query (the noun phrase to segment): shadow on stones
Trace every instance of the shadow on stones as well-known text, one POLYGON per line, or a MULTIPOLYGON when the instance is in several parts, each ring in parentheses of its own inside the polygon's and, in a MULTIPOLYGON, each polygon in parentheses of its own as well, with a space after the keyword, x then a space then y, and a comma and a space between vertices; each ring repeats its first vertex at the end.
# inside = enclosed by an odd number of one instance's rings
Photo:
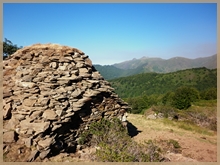
POLYGON ((55 156, 59 154, 60 152, 73 153, 76 151, 76 145, 77 145, 75 141, 76 136, 77 132, 77 131, 80 127, 80 123, 81 125, 83 122, 79 116, 80 115, 76 114, 71 117, 71 121, 74 121, 72 122, 62 123, 62 127, 58 128, 53 134, 57 134, 60 135, 56 137, 55 140, 56 141, 55 144, 52 145, 51 148, 50 156, 55 156))
POLYGON ((137 135, 139 133, 143 131, 140 131, 136 128, 138 127, 136 127, 131 123, 128 121, 127 122, 127 128, 129 136, 133 137, 137 135))

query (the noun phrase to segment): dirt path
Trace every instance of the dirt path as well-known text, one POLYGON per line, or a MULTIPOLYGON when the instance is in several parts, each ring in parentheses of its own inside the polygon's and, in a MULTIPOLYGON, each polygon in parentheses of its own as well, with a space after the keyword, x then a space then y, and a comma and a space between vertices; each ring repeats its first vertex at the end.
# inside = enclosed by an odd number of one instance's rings
POLYGON ((153 120, 149 120, 144 117, 141 115, 133 114, 129 114, 128 119, 129 122, 136 127, 138 131, 140 131, 137 135, 133 137, 134 140, 140 142, 146 140, 167 140, 172 139, 178 141, 182 149, 182 153, 180 154, 167 153, 167 157, 169 157, 171 161, 175 162, 188 161, 211 162, 216 162, 217 160, 217 135, 211 136, 196 133, 191 131, 187 131, 176 127, 174 126, 166 125, 161 122, 160 119, 153 120))

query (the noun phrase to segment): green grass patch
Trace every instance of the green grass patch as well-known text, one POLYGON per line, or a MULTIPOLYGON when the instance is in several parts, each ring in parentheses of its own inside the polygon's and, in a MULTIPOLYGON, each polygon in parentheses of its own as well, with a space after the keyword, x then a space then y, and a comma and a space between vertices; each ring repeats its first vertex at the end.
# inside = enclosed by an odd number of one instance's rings
POLYGON ((214 135, 214 131, 212 131, 208 129, 200 127, 189 121, 173 121, 165 118, 165 119, 161 121, 165 124, 166 124, 177 127, 178 128, 189 131, 197 133, 204 135, 212 136, 214 135))
POLYGON ((199 100, 195 102, 191 105, 197 106, 204 107, 217 107, 217 100, 199 100))

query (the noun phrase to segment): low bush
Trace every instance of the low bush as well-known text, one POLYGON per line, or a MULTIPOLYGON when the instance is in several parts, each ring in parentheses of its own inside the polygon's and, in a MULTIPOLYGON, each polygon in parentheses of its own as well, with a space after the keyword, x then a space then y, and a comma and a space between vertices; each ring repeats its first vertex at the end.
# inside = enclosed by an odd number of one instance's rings
POLYGON ((163 152, 167 153, 168 152, 177 153, 181 153, 182 151, 182 149, 178 141, 174 140, 175 139, 163 140, 161 139, 157 141, 157 145, 158 143, 163 150, 163 152))
POLYGON ((91 144, 97 147, 98 149, 96 150, 95 157, 95 161, 114 162, 158 162, 163 160, 163 158, 160 152, 161 152, 159 147, 155 145, 152 141, 145 142, 140 144, 132 140, 127 131, 122 125, 120 120, 116 118, 115 117, 112 121, 105 119, 100 120, 102 121, 92 123, 87 133, 84 133, 81 137, 79 141, 82 143, 84 142, 86 143, 89 138, 85 137, 91 135, 92 135, 91 142, 91 144))
POLYGON ((179 145, 178 141, 171 139, 168 141, 168 144, 172 144, 173 147, 177 149, 177 148, 181 148, 180 143, 179 145))

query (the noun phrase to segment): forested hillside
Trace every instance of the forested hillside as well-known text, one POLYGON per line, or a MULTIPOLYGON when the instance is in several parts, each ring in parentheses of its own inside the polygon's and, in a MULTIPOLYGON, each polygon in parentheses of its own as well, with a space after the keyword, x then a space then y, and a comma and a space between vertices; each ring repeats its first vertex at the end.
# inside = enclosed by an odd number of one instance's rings
POLYGON ((117 78, 123 76, 121 75, 125 75, 125 70, 117 68, 111 65, 104 65, 106 66, 98 65, 94 65, 95 68, 97 68, 95 69, 99 71, 104 78, 108 80, 111 79, 117 78))
POLYGON ((212 88, 217 88, 217 69, 208 69, 204 67, 200 68, 188 69, 170 73, 144 73, 131 76, 127 77, 118 78, 116 79, 110 80, 110 82, 118 95, 123 98, 127 98, 132 97, 144 95, 161 94, 165 94, 166 92, 173 91, 177 88, 182 86, 186 86, 193 87, 200 91, 207 90, 205 89, 212 88))

